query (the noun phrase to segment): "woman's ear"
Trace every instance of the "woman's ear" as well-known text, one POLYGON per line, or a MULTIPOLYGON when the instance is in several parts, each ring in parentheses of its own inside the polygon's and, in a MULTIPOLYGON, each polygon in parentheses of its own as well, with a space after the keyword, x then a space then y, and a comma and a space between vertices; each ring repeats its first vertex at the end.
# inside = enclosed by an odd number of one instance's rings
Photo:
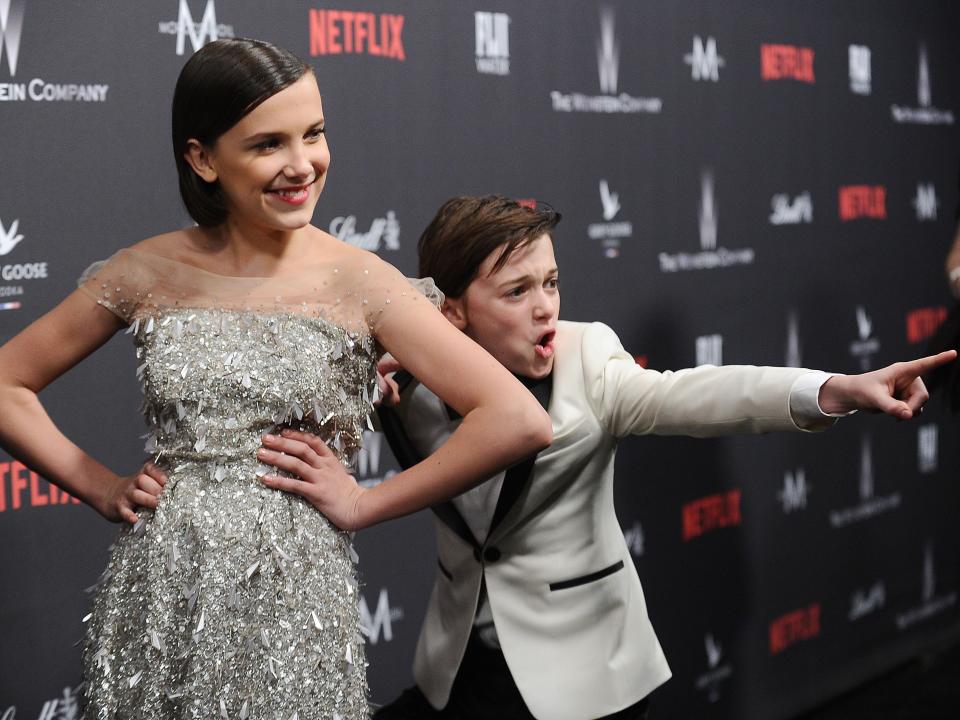
POLYGON ((209 183, 215 182, 218 178, 218 174, 214 166, 211 155, 207 147, 195 139, 189 139, 187 142, 187 147, 184 153, 184 158, 198 176, 205 181, 209 183))
POLYGON ((463 298, 457 298, 445 297, 441 310, 442 314, 456 327, 463 332, 468 325, 468 319, 465 304, 463 298))

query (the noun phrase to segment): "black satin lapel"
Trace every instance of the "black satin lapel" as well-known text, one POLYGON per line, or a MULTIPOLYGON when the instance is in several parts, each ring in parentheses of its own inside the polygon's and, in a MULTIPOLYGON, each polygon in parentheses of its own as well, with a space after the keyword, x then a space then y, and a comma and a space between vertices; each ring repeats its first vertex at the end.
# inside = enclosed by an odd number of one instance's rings
MULTIPOLYGON (((408 469, 424 459, 410 439, 396 411, 392 408, 381 405, 377 411, 382 430, 394 455, 402 469, 408 469)), ((448 501, 432 507, 433 512, 456 534, 473 548, 479 547, 468 525, 452 503, 448 501)), ((407 374, 398 373, 396 377, 402 393, 413 379, 407 374)))
MULTIPOLYGON (((537 455, 533 455, 521 461, 507 470, 505 474, 488 535, 489 538, 512 508, 530 481, 537 455)), ((525 383, 543 407, 548 411, 552 392, 553 374, 533 384, 525 383)))
POLYGON ((452 502, 448 501, 431 506, 431 509, 438 518, 451 530, 459 537, 472 547, 476 549, 480 546, 466 522, 452 502))

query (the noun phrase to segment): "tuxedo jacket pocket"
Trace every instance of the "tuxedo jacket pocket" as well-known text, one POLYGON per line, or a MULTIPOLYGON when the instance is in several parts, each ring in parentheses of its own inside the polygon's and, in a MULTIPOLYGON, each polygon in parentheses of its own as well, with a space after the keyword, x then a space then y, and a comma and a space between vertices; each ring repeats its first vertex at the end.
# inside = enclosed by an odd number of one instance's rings
POLYGON ((557 591, 576 587, 598 581, 623 569, 625 563, 621 560, 609 566, 585 575, 573 578, 550 583, 549 586, 550 591, 557 591))

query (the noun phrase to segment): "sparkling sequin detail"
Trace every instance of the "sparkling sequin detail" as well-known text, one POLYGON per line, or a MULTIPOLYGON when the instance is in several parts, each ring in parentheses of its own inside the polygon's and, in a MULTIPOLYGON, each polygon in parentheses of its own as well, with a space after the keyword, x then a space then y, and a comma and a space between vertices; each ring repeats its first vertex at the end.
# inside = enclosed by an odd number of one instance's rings
POLYGON ((359 632, 355 572, 349 538, 301 499, 263 487, 257 476, 267 469, 254 458, 262 434, 286 425, 317 432, 344 461, 358 449, 375 390, 375 348, 372 338, 355 334, 319 317, 280 312, 271 314, 210 309, 168 309, 137 318, 132 325, 145 399, 146 447, 170 476, 157 511, 120 535, 94 599, 84 656, 88 719, 252 718, 359 719, 368 717, 363 640, 359 632))

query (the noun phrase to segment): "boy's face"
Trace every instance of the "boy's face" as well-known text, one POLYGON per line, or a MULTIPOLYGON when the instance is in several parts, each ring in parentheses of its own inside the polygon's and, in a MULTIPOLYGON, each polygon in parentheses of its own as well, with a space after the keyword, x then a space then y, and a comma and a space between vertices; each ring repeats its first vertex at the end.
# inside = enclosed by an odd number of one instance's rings
POLYGON ((451 322, 479 344, 514 374, 533 379, 545 378, 552 370, 554 355, 554 340, 560 304, 557 267, 550 235, 544 234, 513 254, 504 266, 493 274, 489 274, 500 253, 500 249, 494 251, 481 264, 477 276, 460 298, 447 298, 443 311, 451 322))

